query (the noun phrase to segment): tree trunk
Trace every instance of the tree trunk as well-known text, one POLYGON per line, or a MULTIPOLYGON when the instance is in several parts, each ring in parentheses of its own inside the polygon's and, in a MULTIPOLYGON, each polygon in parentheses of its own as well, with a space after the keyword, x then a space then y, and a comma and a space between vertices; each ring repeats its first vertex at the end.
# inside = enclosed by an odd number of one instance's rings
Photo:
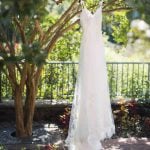
POLYGON ((17 84, 14 91, 14 99, 15 105, 16 123, 16 136, 19 137, 24 137, 26 136, 25 132, 24 123, 24 117, 23 108, 22 95, 22 91, 17 84))
POLYGON ((35 85, 34 80, 30 80, 32 81, 28 81, 26 85, 26 98, 24 106, 23 107, 22 94, 23 93, 19 86, 16 86, 14 97, 15 101, 16 120, 16 136, 19 137, 28 137, 32 135, 32 126, 34 113, 35 105, 35 96, 36 98, 35 85))
POLYGON ((26 88, 26 98, 24 110, 24 123, 25 131, 27 136, 31 136, 32 134, 32 126, 34 114, 35 106, 36 93, 35 90, 35 83, 33 79, 31 81, 27 81, 26 88))

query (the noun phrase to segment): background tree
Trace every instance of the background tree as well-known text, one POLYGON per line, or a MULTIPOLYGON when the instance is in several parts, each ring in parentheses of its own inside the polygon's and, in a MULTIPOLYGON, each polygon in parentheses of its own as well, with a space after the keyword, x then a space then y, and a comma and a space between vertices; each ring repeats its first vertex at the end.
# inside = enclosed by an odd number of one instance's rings
POLYGON ((131 9, 133 10, 129 12, 128 11, 127 16, 131 24, 130 29, 126 35, 128 39, 127 46, 127 52, 128 56, 132 56, 136 57, 140 56, 141 61, 150 61, 150 41, 149 43, 150 37, 150 11, 149 9, 150 5, 150 1, 146 0, 138 1, 139 0, 130 1, 128 0, 127 3, 129 5, 132 7, 137 8, 135 9, 131 9))
MULTIPOLYGON (((43 26, 44 20, 43 18, 48 14, 47 10, 48 4, 48 0, 19 0, 21 1, 13 0, 1 0, 0 3, 0 53, 1 65, 12 86, 15 106, 16 116, 16 136, 21 137, 32 136, 32 126, 35 104, 36 95, 37 93, 38 83, 42 70, 44 64, 49 53, 53 50, 56 43, 59 38, 65 33, 74 27, 79 23, 78 15, 81 11, 81 8, 77 0, 70 1, 70 0, 67 1, 70 5, 63 11, 59 18, 57 18, 49 23, 49 26, 43 26), (4 69, 6 66, 6 70, 4 69)), ((123 0, 106 0, 103 8, 103 12, 106 13, 116 11, 127 10, 131 10, 123 0)), ((93 2, 89 0, 87 0, 86 6, 92 11, 95 10, 99 2, 98 0, 93 2)), ((55 0, 57 5, 63 5, 64 0, 55 0)))
POLYGON ((141 19, 145 21, 149 24, 150 24, 150 8, 149 10, 150 5, 150 1, 148 0, 141 0, 143 1, 135 0, 126 0, 126 4, 131 7, 133 8, 135 8, 130 11, 130 13, 129 11, 127 15, 130 20, 131 21, 135 19, 141 19))

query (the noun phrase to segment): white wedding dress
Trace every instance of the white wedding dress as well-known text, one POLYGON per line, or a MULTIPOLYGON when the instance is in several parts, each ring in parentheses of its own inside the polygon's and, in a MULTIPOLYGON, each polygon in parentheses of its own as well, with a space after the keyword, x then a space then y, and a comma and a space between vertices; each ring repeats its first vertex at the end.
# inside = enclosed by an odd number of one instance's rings
POLYGON ((83 30, 83 35, 81 43, 80 54, 79 67, 76 84, 75 89, 74 97, 72 107, 69 127, 68 136, 65 142, 69 150, 101 150, 102 148, 100 141, 106 138, 110 138, 115 132, 114 120, 113 120, 111 107, 110 102, 109 91, 107 79, 107 73, 104 50, 104 46, 102 38, 101 24, 102 20, 102 10, 101 5, 94 14, 85 8, 82 11, 80 15, 80 20, 83 30))

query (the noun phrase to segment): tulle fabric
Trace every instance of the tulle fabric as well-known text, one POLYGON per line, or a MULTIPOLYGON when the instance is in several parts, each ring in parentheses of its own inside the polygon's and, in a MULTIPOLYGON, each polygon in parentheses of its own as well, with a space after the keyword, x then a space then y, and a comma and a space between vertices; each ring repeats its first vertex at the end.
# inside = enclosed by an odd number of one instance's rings
POLYGON ((107 71, 104 52, 104 47, 103 43, 101 30, 102 12, 101 7, 93 14, 85 8, 81 13, 80 18, 81 25, 83 29, 83 33, 80 50, 79 68, 75 88, 74 97, 72 105, 70 121, 69 126, 68 136, 65 142, 69 150, 99 150, 103 149, 100 141, 106 138, 110 138, 115 132, 115 127, 113 118, 112 113, 110 101, 109 91, 107 79, 107 71))

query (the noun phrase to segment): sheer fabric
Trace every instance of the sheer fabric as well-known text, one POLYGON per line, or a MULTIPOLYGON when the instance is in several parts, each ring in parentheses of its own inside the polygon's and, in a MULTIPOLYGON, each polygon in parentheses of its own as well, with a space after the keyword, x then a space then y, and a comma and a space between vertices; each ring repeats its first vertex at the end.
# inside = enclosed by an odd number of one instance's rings
POLYGON ((80 50, 79 67, 76 84, 75 89, 73 102, 72 107, 69 127, 68 136, 65 142, 69 150, 98 150, 102 149, 102 145, 101 145, 100 141, 106 138, 110 138, 115 132, 114 119, 113 121, 111 106, 110 101, 108 84, 107 79, 107 71, 105 59, 104 47, 102 37, 101 27, 102 17, 102 10, 100 6, 94 14, 85 8, 82 11, 80 15, 80 20, 83 31, 83 33, 80 50))

